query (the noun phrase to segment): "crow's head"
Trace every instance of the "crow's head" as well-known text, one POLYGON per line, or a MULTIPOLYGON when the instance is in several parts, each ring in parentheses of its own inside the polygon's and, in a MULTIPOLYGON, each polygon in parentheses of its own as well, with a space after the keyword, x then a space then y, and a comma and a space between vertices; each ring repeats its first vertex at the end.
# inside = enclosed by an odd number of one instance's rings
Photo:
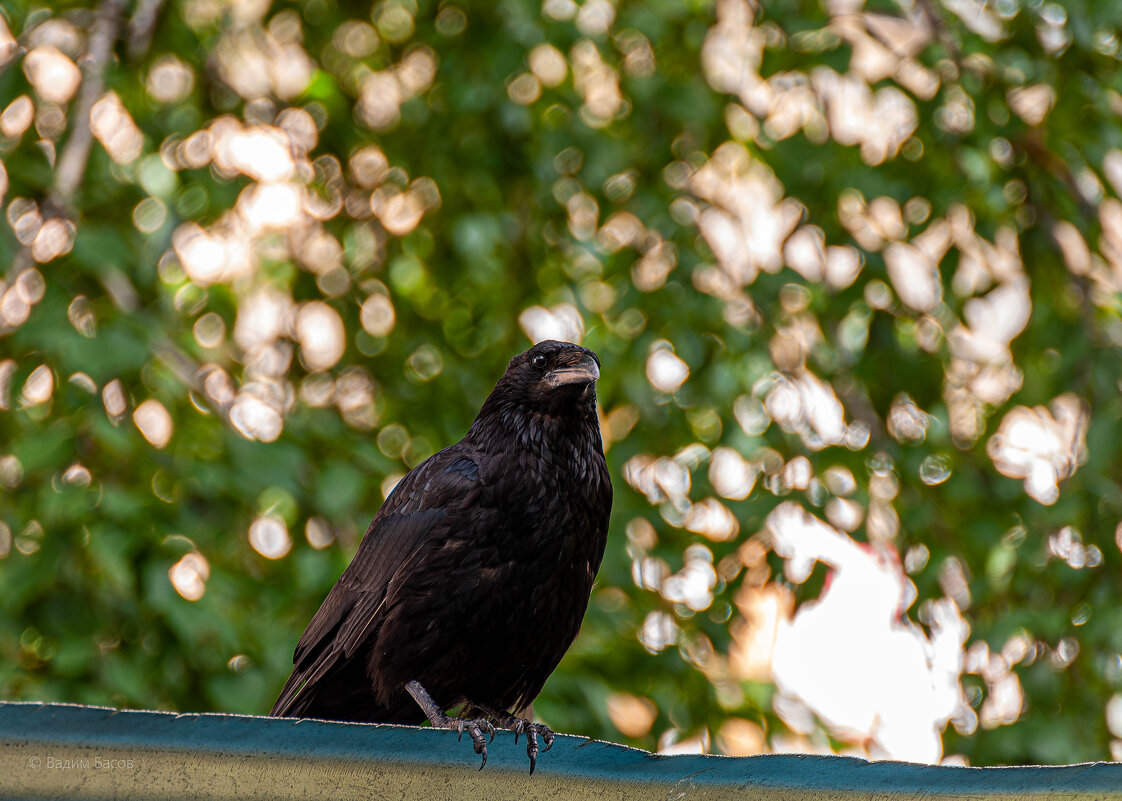
POLYGON ((494 401, 501 407, 517 406, 528 412, 554 417, 563 417, 591 412, 595 413, 595 383, 600 375, 600 361, 593 351, 572 343, 547 340, 514 357, 485 407, 494 401))

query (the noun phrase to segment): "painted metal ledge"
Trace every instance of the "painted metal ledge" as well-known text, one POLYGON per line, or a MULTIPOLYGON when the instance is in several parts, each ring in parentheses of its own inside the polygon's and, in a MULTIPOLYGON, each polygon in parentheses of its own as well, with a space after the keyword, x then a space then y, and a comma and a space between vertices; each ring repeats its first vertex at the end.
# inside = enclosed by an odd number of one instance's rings
POLYGON ((1096 763, 1057 767, 970 768, 926 766, 827 756, 773 755, 738 758, 715 756, 660 756, 614 744, 563 735, 539 761, 535 776, 528 776, 524 740, 515 745, 512 734, 500 733, 489 748, 489 762, 482 772, 466 738, 460 743, 452 732, 405 726, 341 723, 213 714, 177 714, 58 704, 0 703, 0 799, 317 799, 399 799, 490 798, 631 800, 744 799, 762 800, 891 799, 988 799, 1122 799, 1122 764, 1096 763))

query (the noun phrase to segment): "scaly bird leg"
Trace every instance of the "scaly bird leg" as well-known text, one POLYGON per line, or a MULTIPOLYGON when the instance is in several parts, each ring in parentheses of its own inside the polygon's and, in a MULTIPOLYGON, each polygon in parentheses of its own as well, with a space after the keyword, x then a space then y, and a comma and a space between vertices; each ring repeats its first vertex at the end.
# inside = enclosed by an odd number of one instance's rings
POLYGON ((538 737, 540 736, 545 745, 541 752, 547 751, 552 747, 554 740, 554 733, 548 726, 517 717, 501 710, 497 710, 484 705, 477 704, 476 706, 491 716, 500 727, 515 732, 515 743, 519 735, 525 733, 527 738, 527 753, 530 763, 530 774, 533 774, 536 764, 536 759, 539 753, 538 737))
POLYGON ((466 731, 472 739, 474 752, 482 755, 480 770, 485 766, 487 759, 487 744, 483 735, 489 733, 492 742, 496 733, 494 727, 486 718, 469 719, 449 716, 439 707, 420 682, 414 680, 406 683, 406 689, 419 705, 434 728, 452 729, 458 733, 458 739, 462 739, 462 734, 466 731))

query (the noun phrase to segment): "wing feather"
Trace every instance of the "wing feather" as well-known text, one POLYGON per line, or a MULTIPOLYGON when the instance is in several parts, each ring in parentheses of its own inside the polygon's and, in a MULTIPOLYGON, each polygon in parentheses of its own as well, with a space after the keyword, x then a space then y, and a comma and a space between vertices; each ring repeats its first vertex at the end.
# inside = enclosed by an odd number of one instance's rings
POLYGON ((282 690, 270 714, 277 717, 298 714, 314 699, 316 685, 340 663, 355 656, 378 621, 390 587, 398 585, 415 563, 428 542, 440 537, 443 520, 469 503, 479 484, 478 465, 472 454, 465 454, 460 445, 445 449, 420 465, 402 480, 373 519, 361 542, 357 553, 310 622, 295 648, 293 673, 282 690))

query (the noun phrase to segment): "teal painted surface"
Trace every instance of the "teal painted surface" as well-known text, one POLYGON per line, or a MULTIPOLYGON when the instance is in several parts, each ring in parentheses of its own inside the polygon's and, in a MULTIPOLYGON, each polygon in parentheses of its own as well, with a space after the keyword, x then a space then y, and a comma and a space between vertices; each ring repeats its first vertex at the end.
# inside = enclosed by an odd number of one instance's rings
POLYGON ((236 798, 425 799, 453 798, 690 799, 780 799, 876 798, 880 799, 1037 798, 1122 799, 1122 764, 1101 763, 1056 767, 972 768, 923 766, 831 756, 773 755, 737 758, 714 756, 659 756, 622 746, 563 734, 539 760, 536 775, 528 777, 524 740, 516 745, 510 733, 499 734, 491 745, 487 768, 482 772, 466 738, 460 743, 453 732, 406 726, 355 724, 210 714, 178 714, 56 704, 0 703, 0 799, 236 798))

